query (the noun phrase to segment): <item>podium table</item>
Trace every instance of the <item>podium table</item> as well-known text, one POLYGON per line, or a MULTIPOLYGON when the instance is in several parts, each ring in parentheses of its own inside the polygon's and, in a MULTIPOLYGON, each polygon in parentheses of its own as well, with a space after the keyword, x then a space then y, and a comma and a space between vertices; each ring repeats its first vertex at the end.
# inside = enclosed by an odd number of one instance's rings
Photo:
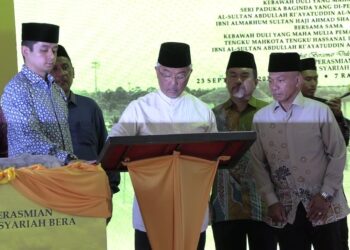
POLYGON ((111 170, 129 171, 131 179, 150 243, 153 250, 188 250, 197 249, 200 232, 208 204, 209 196, 217 168, 229 167, 237 161, 251 145, 256 136, 255 132, 226 132, 222 133, 188 134, 109 137, 98 159, 104 169, 111 170))

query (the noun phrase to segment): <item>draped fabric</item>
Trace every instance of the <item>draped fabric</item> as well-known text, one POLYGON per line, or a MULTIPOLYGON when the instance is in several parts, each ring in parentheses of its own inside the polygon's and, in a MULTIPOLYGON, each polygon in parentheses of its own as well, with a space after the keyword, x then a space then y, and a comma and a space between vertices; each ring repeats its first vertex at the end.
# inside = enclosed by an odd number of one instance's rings
POLYGON ((81 162, 78 162, 62 167, 48 169, 40 165, 34 165, 24 168, 15 169, 10 168, 0 172, 0 184, 10 183, 18 191, 27 198, 45 207, 68 214, 77 216, 100 217, 107 218, 111 216, 111 194, 108 182, 108 178, 101 166, 91 165, 81 162))
POLYGON ((196 249, 205 213, 208 206, 208 201, 211 188, 218 164, 219 160, 215 161, 209 161, 194 157, 180 155, 175 151, 174 155, 158 157, 131 162, 126 162, 133 185, 150 242, 153 250, 160 250, 164 249, 173 250, 189 250, 196 249))

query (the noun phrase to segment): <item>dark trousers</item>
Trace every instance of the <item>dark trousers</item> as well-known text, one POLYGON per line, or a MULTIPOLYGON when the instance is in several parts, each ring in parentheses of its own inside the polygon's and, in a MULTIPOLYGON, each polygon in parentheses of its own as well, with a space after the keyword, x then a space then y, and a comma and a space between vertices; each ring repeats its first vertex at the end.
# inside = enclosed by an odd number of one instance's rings
POLYGON ((250 250, 276 250, 277 246, 276 238, 274 234, 274 229, 265 223, 251 220, 235 220, 231 221, 227 221, 215 223, 212 224, 212 227, 215 244, 217 250, 247 250, 246 242, 246 238, 248 237, 249 247, 250 250))
POLYGON ((294 224, 287 224, 284 228, 280 229, 275 229, 277 234, 280 247, 280 250, 311 250, 311 246, 312 244, 315 250, 338 250, 342 249, 340 229, 340 221, 335 222, 324 225, 318 226, 313 227, 310 221, 306 217, 306 212, 301 202, 298 207, 294 224))
POLYGON ((348 234, 349 236, 347 221, 347 216, 339 221, 340 225, 341 242, 342 246, 341 250, 349 250, 348 241, 348 234))
MULTIPOLYGON (((146 232, 135 230, 135 250, 151 250, 151 246, 146 232)), ((205 231, 200 234, 199 242, 198 243, 197 250, 204 250, 205 246, 206 237, 206 233, 205 231)))

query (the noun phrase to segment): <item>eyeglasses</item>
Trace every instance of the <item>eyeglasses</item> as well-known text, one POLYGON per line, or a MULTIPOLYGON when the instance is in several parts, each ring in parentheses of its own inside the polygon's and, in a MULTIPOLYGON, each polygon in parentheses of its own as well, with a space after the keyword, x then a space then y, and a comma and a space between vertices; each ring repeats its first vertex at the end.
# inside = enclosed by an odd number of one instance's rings
POLYGON ((175 75, 173 75, 169 72, 163 72, 160 70, 158 70, 160 75, 162 75, 160 76, 167 80, 172 80, 170 79, 175 78, 175 80, 180 81, 184 81, 189 77, 190 73, 190 71, 186 72, 182 72, 175 75))

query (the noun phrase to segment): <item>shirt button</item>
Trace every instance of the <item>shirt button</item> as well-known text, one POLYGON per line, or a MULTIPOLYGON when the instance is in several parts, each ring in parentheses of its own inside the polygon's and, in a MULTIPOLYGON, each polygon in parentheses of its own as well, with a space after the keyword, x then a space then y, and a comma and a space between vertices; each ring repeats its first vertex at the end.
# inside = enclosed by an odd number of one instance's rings
POLYGON ((286 143, 282 143, 281 146, 282 148, 286 148, 287 146, 287 144, 286 143))
POLYGON ((299 176, 297 180, 299 181, 297 182, 304 182, 305 180, 306 179, 302 176, 299 176))
POLYGON ((307 158, 303 156, 303 157, 300 158, 300 161, 304 163, 307 161, 307 158))

